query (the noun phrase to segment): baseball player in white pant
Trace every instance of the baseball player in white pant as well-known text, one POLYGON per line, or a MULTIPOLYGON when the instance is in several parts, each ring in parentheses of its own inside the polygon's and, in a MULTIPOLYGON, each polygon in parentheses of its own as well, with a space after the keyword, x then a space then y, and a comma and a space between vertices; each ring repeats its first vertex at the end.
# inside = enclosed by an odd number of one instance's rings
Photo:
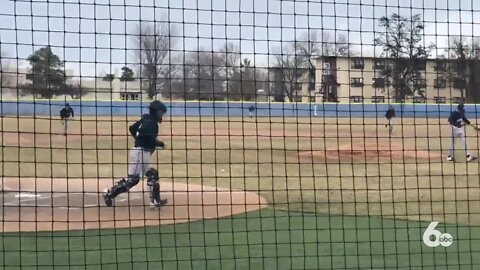
POLYGON ((149 107, 150 113, 145 115, 138 121, 128 128, 135 141, 135 146, 130 152, 130 165, 127 179, 123 178, 104 194, 104 201, 107 206, 113 206, 114 200, 119 194, 127 192, 133 187, 139 183, 140 179, 146 176, 150 194, 150 199, 153 206, 162 206, 167 204, 167 200, 160 197, 159 172, 151 165, 150 160, 151 156, 157 147, 164 148, 164 143, 157 140, 159 130, 158 123, 161 123, 163 115, 167 110, 164 104, 159 101, 153 101, 149 107))
POLYGON ((472 156, 469 150, 467 145, 467 141, 465 131, 465 125, 470 125, 478 131, 478 127, 471 125, 471 123, 465 116, 464 104, 459 104, 456 111, 453 111, 450 115, 448 120, 451 126, 452 131, 451 138, 451 142, 448 154, 447 161, 455 161, 455 143, 456 139, 460 139, 462 143, 462 146, 466 153, 466 157, 467 163, 476 159, 476 157, 472 156))

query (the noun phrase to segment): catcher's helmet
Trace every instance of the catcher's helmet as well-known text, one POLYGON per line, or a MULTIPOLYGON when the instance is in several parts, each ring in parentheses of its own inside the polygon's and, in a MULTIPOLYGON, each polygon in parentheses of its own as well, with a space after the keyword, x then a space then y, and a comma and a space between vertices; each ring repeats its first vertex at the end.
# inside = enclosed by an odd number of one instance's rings
POLYGON ((151 102, 149 106, 149 110, 152 112, 155 112, 160 111, 164 113, 168 112, 166 106, 160 101, 156 100, 152 102, 151 102))
POLYGON ((458 103, 457 109, 460 111, 464 111, 464 105, 465 104, 461 103, 459 105, 458 103))

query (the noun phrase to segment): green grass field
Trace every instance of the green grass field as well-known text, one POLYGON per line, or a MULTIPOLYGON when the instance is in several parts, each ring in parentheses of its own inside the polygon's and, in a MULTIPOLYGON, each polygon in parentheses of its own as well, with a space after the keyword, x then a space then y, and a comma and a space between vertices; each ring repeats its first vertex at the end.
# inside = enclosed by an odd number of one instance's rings
POLYGON ((76 231, 72 232, 5 234, 1 236, 1 252, 0 263, 5 270, 22 269, 104 269, 277 269, 477 269, 480 264, 480 228, 464 226, 449 226, 437 229, 450 232, 456 241, 449 247, 427 248, 420 240, 424 229, 429 224, 410 221, 383 219, 372 217, 336 216, 305 214, 293 212, 267 210, 216 220, 208 220, 183 224, 137 229, 76 231))
MULTIPOLYGON (((203 184, 257 192, 268 200, 270 209, 244 216, 157 228, 59 233, 53 238, 47 234, 3 234, 3 265, 32 265, 43 265, 50 270, 52 264, 65 265, 89 265, 93 269, 118 269, 131 269, 133 263, 135 269, 207 269, 310 269, 387 269, 407 268, 456 269, 475 269, 479 266, 480 185, 478 163, 465 163, 462 149, 457 152, 457 163, 446 163, 444 158, 449 145, 449 128, 443 119, 398 119, 395 134, 390 139, 382 119, 262 118, 255 120, 236 118, 173 118, 162 125, 162 138, 169 148, 155 154, 162 180, 203 184), (442 154, 442 159, 419 159, 408 157, 400 160, 380 159, 367 161, 355 160, 326 161, 298 158, 298 152, 337 149, 344 144, 401 145, 406 149, 442 154), (422 232, 432 220, 450 225, 438 229, 448 231, 458 241, 448 248, 428 248, 422 244, 422 232), (69 255, 70 261, 57 257, 62 253, 69 255)), ((2 176, 96 178, 125 177, 128 158, 128 149, 133 144, 127 133, 127 127, 134 119, 85 118, 71 122, 70 134, 66 140, 62 135, 60 121, 3 118, 1 128, 3 132, 1 158, 4 162, 0 172, 2 176)), ((474 154, 478 155, 478 136, 473 130, 468 130, 469 144, 474 154)))

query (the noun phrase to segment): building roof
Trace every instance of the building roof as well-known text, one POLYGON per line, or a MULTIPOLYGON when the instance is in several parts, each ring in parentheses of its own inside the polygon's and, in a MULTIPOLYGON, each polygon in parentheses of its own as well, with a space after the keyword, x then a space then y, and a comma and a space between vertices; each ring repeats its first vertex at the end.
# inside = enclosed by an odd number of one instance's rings
MULTIPOLYGON (((354 55, 356 56, 316 56, 312 58, 314 59, 329 58, 334 59, 332 58, 351 59, 359 59, 357 58, 366 59, 373 59, 371 60, 380 59, 395 59, 397 58, 393 58, 378 56, 380 57, 364 56, 360 56, 354 55)), ((426 58, 427 61, 436 61, 434 60, 441 61, 453 61, 458 59, 451 59, 443 57, 438 57, 436 58, 426 58)), ((400 59, 409 59, 405 57, 400 59)))

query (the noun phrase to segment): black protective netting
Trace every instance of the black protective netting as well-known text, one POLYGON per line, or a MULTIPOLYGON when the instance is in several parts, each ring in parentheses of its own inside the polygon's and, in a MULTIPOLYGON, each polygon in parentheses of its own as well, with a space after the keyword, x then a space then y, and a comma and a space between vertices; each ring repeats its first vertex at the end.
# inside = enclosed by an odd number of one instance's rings
POLYGON ((130 1, 110 0, 54 1, 0 0, 0 77, 1 183, 0 269, 476 269, 480 267, 480 191, 476 102, 480 101, 480 1, 413 0, 238 0, 130 1))

